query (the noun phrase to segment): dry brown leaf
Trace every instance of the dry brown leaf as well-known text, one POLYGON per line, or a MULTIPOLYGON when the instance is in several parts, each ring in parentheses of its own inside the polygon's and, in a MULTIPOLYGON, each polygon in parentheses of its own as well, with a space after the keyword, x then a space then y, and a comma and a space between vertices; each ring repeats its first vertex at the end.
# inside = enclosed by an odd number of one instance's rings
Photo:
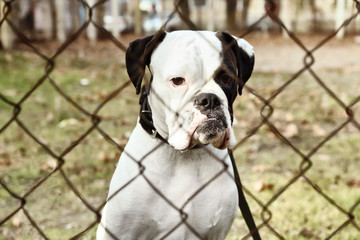
POLYGON ((266 167, 265 165, 256 165, 252 167, 252 171, 254 172, 258 172, 261 173, 265 172, 267 168, 266 167))
POLYGON ((283 135, 284 136, 288 138, 292 138, 293 137, 298 136, 299 133, 298 128, 296 124, 292 123, 292 124, 287 125, 283 131, 282 133, 283 135))
POLYGON ((104 90, 100 90, 98 93, 98 98, 101 100, 103 100, 107 98, 108 97, 108 93, 104 90))
POLYGON ((20 217, 15 215, 12 219, 11 222, 13 227, 18 228, 20 228, 22 226, 23 222, 20 218, 20 217))
POLYGON ((294 116, 290 113, 289 112, 285 113, 285 117, 284 115, 286 121, 288 122, 292 122, 294 120, 294 116))
POLYGON ((45 116, 45 120, 49 122, 53 120, 54 118, 54 114, 51 112, 47 112, 45 116))
POLYGON ((313 125, 312 128, 313 135, 319 137, 326 136, 326 132, 325 129, 324 129, 318 125, 313 125))
POLYGON ((10 166, 12 163, 11 159, 10 154, 6 153, 2 153, 4 154, 0 154, 0 166, 10 166))
POLYGON ((104 152, 99 152, 97 157, 99 161, 103 162, 107 162, 109 159, 108 155, 104 152))
POLYGON ((327 154, 318 154, 317 156, 318 160, 326 162, 331 160, 331 156, 327 154))
POLYGON ((269 183, 265 183, 265 181, 263 180, 258 180, 255 184, 254 189, 256 190, 254 191, 261 192, 266 190, 270 190, 274 188, 274 184, 269 183))
POLYGON ((55 169, 56 165, 56 161, 54 159, 50 158, 48 159, 47 159, 45 163, 43 163, 40 167, 41 170, 46 171, 51 171, 55 169))
POLYGON ((69 119, 65 119, 61 121, 58 125, 60 128, 64 128, 70 126, 78 126, 80 123, 80 121, 74 118, 67 118, 69 119))
POLYGON ((305 227, 300 231, 300 235, 301 235, 307 238, 313 238, 314 236, 314 231, 309 229, 305 227))
POLYGON ((7 89, 9 90, 4 90, 4 94, 10 97, 14 97, 18 95, 18 91, 15 89, 7 89))
POLYGON ((348 187, 356 188, 360 188, 360 180, 356 179, 352 179, 348 181, 346 182, 348 183, 346 183, 348 187))

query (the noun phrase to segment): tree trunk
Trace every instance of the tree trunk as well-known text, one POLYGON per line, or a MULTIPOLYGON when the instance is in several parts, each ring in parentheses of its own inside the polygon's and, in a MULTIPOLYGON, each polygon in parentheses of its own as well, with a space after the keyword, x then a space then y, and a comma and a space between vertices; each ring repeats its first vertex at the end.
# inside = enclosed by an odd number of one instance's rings
POLYGON ((57 29, 57 13, 55 4, 54 0, 50 0, 49 2, 51 15, 51 39, 54 40, 56 39, 57 29))
POLYGON ((312 14, 312 23, 311 30, 314 32, 318 30, 317 27, 317 15, 316 0, 309 0, 312 14))
MULTIPOLYGON (((95 9, 95 18, 96 24, 100 27, 104 27, 104 23, 105 9, 105 5, 103 4, 99 4, 101 5, 97 5, 97 7, 95 9)), ((104 37, 101 32, 101 31, 97 29, 97 34, 98 38, 104 38, 104 37)))
POLYGON ((235 29, 236 27, 236 16, 237 0, 227 0, 226 3, 227 3, 226 12, 227 16, 226 14, 227 25, 229 29, 235 29))
MULTIPOLYGON (((92 43, 96 42, 97 40, 97 33, 96 28, 91 21, 87 27, 87 28, 86 32, 87 36, 92 43)), ((88 5, 91 7, 94 5, 95 1, 96 0, 87 0, 88 5)), ((94 11, 96 10, 93 9, 92 19, 91 20, 94 22, 96 22, 96 14, 94 14, 94 11)), ((89 12, 87 12, 87 18, 90 18, 89 17, 89 12)), ((62 1, 64 0, 59 0, 62 1)))
POLYGON ((72 34, 77 31, 80 27, 81 26, 80 11, 80 4, 78 0, 71 0, 70 2, 71 6, 70 10, 71 14, 71 32, 72 34))
POLYGON ((190 19, 190 10, 188 2, 188 0, 178 0, 175 2, 175 6, 177 7, 180 14, 179 15, 180 18, 186 26, 193 30, 196 30, 197 28, 192 22, 190 19))
MULTIPOLYGON (((280 13, 279 14, 281 19, 285 26, 289 31, 293 31, 294 29, 294 25, 293 23, 295 18, 293 17, 296 15, 295 11, 294 7, 295 8, 294 2, 291 0, 283 0, 281 3, 280 9, 280 13)), ((283 37, 287 38, 289 37, 285 30, 283 29, 282 28, 283 37)))
POLYGON ((189 7, 188 0, 179 0, 178 2, 178 6, 183 17, 189 19, 190 19, 190 11, 189 7))
POLYGON ((63 42, 66 40, 66 36, 65 15, 65 1, 61 0, 55 0, 56 10, 57 14, 56 15, 57 35, 57 40, 61 42, 63 42))
POLYGON ((120 34, 118 25, 117 21, 119 16, 119 2, 116 0, 111 0, 111 12, 112 18, 111 29, 112 35, 116 38, 118 38, 120 34))
MULTIPOLYGON (((335 28, 336 30, 342 25, 345 20, 345 10, 346 4, 345 0, 337 0, 336 3, 336 23, 335 28)), ((345 34, 345 28, 341 28, 343 29, 340 29, 336 37, 339 39, 340 39, 344 38, 345 34)))
MULTIPOLYGON (((4 21, 0 29, 0 38, 2 43, 2 47, 6 50, 8 49, 12 49, 14 44, 14 39, 15 37, 13 32, 7 21, 4 21)), ((2 17, 4 12, 5 2, 1 1, 0 2, 0 8, 1 14, 0 12, 0 17, 2 17)), ((11 14, 10 12, 7 16, 7 19, 11 20, 11 14)))
POLYGON ((135 6, 134 11, 135 11, 134 15, 135 21, 135 29, 134 27, 135 34, 140 35, 142 32, 142 18, 140 6, 140 0, 135 0, 135 6))
POLYGON ((243 0, 243 7, 241 16, 241 20, 240 27, 241 29, 245 29, 247 26, 247 21, 248 11, 250 4, 250 0, 243 0))
POLYGON ((215 27, 214 16, 215 15, 214 0, 208 0, 207 3, 207 29, 211 31, 215 31, 215 27))

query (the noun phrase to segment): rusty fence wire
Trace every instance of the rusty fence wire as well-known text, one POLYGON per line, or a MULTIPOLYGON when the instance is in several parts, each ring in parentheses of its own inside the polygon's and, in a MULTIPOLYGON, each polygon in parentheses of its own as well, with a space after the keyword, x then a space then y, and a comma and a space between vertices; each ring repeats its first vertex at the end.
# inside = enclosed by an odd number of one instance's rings
MULTIPOLYGON (((115 159, 124 151, 124 144, 114 139, 111 133, 102 124, 107 118, 102 115, 102 110, 125 95, 126 89, 132 89, 131 83, 127 76, 122 72, 120 84, 112 87, 112 91, 102 96, 101 101, 92 111, 85 107, 72 95, 68 93, 69 89, 61 86, 53 75, 60 61, 61 56, 79 40, 88 27, 92 25, 123 54, 128 47, 94 20, 94 10, 108 1, 100 0, 91 6, 84 0, 77 1, 87 10, 88 19, 62 43, 52 54, 48 54, 17 27, 10 16, 15 1, 4 1, 0 23, 0 29, 6 24, 12 29, 21 44, 38 59, 43 62, 44 70, 26 92, 16 101, 9 97, 0 89, 0 107, 10 109, 12 113, 4 116, 0 123, 0 136, 16 128, 21 130, 21 136, 28 138, 38 146, 44 154, 57 161, 51 170, 43 171, 41 175, 28 179, 30 186, 20 191, 12 184, 12 176, 7 175, 8 165, 4 159, 13 157, 3 153, 2 148, 6 148, 9 143, 0 141, 1 180, 0 207, 0 239, 10 239, 18 237, 10 230, 20 227, 15 218, 19 213, 23 213, 25 221, 29 223, 31 230, 21 236, 37 236, 33 239, 51 239, 53 235, 58 239, 94 239, 95 230, 101 219, 101 211, 106 202, 104 197, 96 201, 84 194, 82 188, 69 172, 65 169, 67 165, 76 165, 68 160, 72 154, 80 149, 82 144, 95 133, 116 149, 115 159), (46 84, 48 91, 54 91, 57 97, 71 105, 88 123, 80 135, 73 135, 62 148, 54 148, 34 130, 29 127, 27 118, 22 118, 21 114, 30 109, 29 100, 46 84), (61 219, 63 215, 54 216, 49 227, 35 212, 43 207, 31 208, 36 205, 38 194, 42 188, 53 186, 52 179, 60 177, 63 185, 73 193, 75 201, 82 206, 78 213, 67 213, 68 204, 61 206, 61 213, 71 215, 65 218, 66 223, 61 219), (53 229, 58 225, 66 225, 63 231, 72 233, 57 233, 53 229), (77 217, 85 213, 85 220, 77 217), (75 224, 82 220, 87 224, 75 224)), ((360 7, 360 2, 356 0, 352 1, 357 10, 354 14, 348 17, 339 28, 321 40, 314 46, 310 47, 285 25, 277 13, 278 7, 276 1, 266 0, 264 4, 265 14, 238 36, 246 38, 251 35, 262 22, 269 19, 283 30, 290 39, 303 53, 303 63, 296 72, 286 77, 286 80, 266 97, 249 84, 245 86, 246 91, 245 95, 249 95, 257 102, 261 120, 254 125, 249 126, 250 130, 240 139, 234 148, 234 152, 241 152, 244 145, 262 129, 266 127, 279 142, 298 159, 296 163, 298 169, 284 182, 266 198, 259 197, 259 193, 251 188, 245 179, 243 188, 250 203, 260 233, 266 239, 287 239, 287 235, 274 220, 273 216, 277 214, 272 208, 283 203, 290 192, 295 191, 299 183, 309 186, 308 192, 314 193, 325 202, 326 208, 335 209, 341 216, 341 220, 333 223, 330 215, 321 239, 345 239, 345 232, 351 230, 353 239, 360 239, 360 199, 359 194, 353 195, 351 203, 344 206, 308 175, 317 163, 313 157, 342 131, 351 125, 359 135, 360 123, 356 110, 360 103, 360 94, 348 101, 344 101, 312 67, 316 62, 315 53, 335 38, 336 34, 358 18, 360 7), (335 102, 334 108, 341 108, 345 119, 334 128, 322 135, 322 139, 311 147, 311 151, 306 151, 301 148, 274 123, 273 116, 276 111, 276 102, 296 82, 300 82, 305 74, 315 81, 317 85, 331 101, 335 102)), ((132 156, 139 167, 139 173, 135 178, 144 178, 157 194, 181 214, 181 221, 172 231, 184 224, 197 236, 201 239, 196 229, 189 225, 184 209, 188 202, 180 208, 176 206, 143 174, 146 170, 143 164, 146 159, 136 159, 136 156, 132 156)), ((198 29, 195 23, 186 17, 179 6, 182 1, 174 1, 173 15, 177 14, 189 29, 198 29)), ((308 229, 292 229, 301 235, 303 239, 319 239, 308 229)), ((242 227, 241 233, 234 233, 233 239, 251 239, 250 234, 242 227)), ((312 221, 311 213, 313 209, 312 202, 308 202, 304 209, 308 213, 306 217, 307 221, 312 221)), ((208 184, 227 172, 225 166, 219 173, 209 180, 208 184)), ((57 204, 61 203, 62 193, 51 192, 39 198, 46 198, 53 194, 59 194, 57 204)), ((190 197, 189 202, 207 186, 205 185, 190 197)), ((240 163, 237 159, 240 176, 244 171, 240 163)), ((108 180, 114 169, 113 167, 107 174, 108 180)), ((342 174, 340 170, 333 178, 338 178, 342 174)), ((36 163, 33 168, 44 167, 36 163)), ((265 176, 268 171, 259 169, 265 176)), ((104 177, 94 174, 93 178, 104 177)), ((81 154, 85 155, 86 151, 80 150, 81 154)), ((18 151, 30 151, 25 148, 18 151)), ((87 156, 81 156, 86 162, 87 156)), ((297 208, 296 202, 291 207, 297 208)), ((327 218, 326 211, 322 214, 327 218)), ((171 235, 170 231, 164 238, 171 235)), ((102 167, 94 166, 97 170, 102 167)), ((17 79, 20 83, 24 79, 17 79)), ((93 51, 90 46, 88 51, 93 51)), ((360 183, 355 181, 353 185, 360 183)))

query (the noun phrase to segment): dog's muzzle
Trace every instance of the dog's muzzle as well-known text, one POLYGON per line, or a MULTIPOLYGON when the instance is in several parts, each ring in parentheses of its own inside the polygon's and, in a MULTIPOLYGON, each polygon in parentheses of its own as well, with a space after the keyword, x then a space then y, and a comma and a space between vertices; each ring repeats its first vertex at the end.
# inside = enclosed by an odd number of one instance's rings
POLYGON ((214 147, 222 149, 225 148, 229 139, 230 135, 225 117, 220 99, 215 94, 209 93, 202 93, 195 97, 194 101, 194 105, 201 113, 201 114, 207 116, 196 128, 192 135, 191 139, 190 148, 195 145, 199 143, 205 145, 211 143, 214 147))

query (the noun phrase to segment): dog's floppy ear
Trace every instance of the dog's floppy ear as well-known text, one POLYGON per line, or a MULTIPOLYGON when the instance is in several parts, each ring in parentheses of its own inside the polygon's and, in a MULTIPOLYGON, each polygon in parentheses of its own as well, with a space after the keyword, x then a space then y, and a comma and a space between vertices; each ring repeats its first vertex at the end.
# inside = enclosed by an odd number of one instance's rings
POLYGON ((243 39, 238 38, 233 36, 228 33, 224 32, 219 32, 215 35, 222 41, 223 45, 224 51, 231 49, 235 55, 237 62, 238 75, 239 83, 238 91, 241 96, 242 93, 242 89, 245 84, 250 77, 253 71, 255 58, 253 48, 248 42, 243 39))
POLYGON ((136 94, 139 94, 141 87, 142 79, 145 73, 145 67, 150 64, 151 55, 153 51, 158 45, 165 38, 166 32, 160 31, 153 35, 136 40, 131 42, 126 52, 126 66, 128 74, 132 82, 136 89, 136 94))

